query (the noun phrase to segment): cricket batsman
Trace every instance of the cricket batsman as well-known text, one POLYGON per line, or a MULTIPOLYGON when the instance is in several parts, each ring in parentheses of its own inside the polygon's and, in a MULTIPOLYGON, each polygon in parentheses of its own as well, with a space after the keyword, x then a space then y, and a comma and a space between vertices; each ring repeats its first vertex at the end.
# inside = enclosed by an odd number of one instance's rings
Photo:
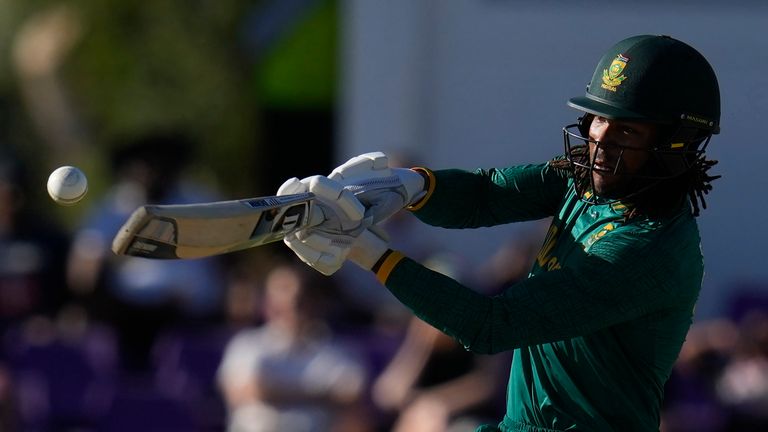
POLYGON ((508 385, 506 414, 497 425, 480 426, 479 431, 549 432, 554 431, 658 431, 664 387, 691 323, 703 276, 703 261, 696 219, 715 178, 707 173, 715 163, 704 155, 711 136, 719 132, 720 104, 717 79, 708 61, 691 46, 667 36, 640 35, 618 42, 600 59, 584 96, 571 98, 567 104, 582 112, 576 123, 563 128, 565 154, 544 163, 473 171, 390 168, 384 153, 370 153, 353 158, 326 176, 287 180, 277 194, 312 191, 329 211, 356 196, 347 191, 380 191, 364 204, 368 210, 362 219, 341 224, 359 229, 341 230, 338 221, 298 231, 284 241, 306 263, 325 274, 333 274, 347 259, 375 273, 379 281, 421 319, 456 339, 471 351, 491 354, 514 349, 508 385), (427 224, 454 229, 474 228, 552 217, 552 223, 527 279, 506 288, 502 294, 489 298, 390 249, 385 235, 369 222, 405 207, 427 224))

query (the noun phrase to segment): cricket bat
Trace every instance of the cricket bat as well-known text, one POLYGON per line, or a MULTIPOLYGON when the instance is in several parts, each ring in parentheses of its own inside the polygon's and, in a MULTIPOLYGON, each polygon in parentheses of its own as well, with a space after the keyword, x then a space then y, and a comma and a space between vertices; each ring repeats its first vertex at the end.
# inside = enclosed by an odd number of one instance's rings
POLYGON ((136 209, 114 237, 112 249, 115 254, 160 259, 188 259, 206 257, 249 248, 281 240, 288 234, 297 230, 324 221, 320 211, 313 212, 315 196, 311 193, 297 194, 195 204, 171 205, 145 205, 136 209))

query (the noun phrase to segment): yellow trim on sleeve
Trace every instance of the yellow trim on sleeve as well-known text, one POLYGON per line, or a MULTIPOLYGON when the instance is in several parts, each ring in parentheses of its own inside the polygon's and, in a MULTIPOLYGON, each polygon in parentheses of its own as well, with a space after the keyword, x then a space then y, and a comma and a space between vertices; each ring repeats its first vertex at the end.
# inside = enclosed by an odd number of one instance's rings
POLYGON ((384 284, 395 267, 405 256, 401 252, 397 251, 392 251, 385 259, 381 265, 376 273, 376 277, 380 283, 384 284))
POLYGON ((436 179, 433 172, 427 168, 421 167, 414 167, 413 170, 427 175, 428 179, 428 188, 426 194, 417 202, 405 208, 411 211, 415 211, 421 209, 426 203, 434 192, 436 184, 436 179))

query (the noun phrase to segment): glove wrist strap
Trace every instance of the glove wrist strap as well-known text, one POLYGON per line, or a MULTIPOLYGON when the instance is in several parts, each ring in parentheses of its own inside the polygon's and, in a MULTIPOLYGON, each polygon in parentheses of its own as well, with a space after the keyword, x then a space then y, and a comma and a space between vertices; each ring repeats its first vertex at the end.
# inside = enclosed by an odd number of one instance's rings
POLYGON ((411 204, 405 207, 409 210, 416 211, 423 207, 429 199, 434 191, 436 180, 433 172, 427 168, 421 167, 410 168, 423 177, 424 181, 423 193, 411 204))
POLYGON ((371 271, 375 273, 379 273, 378 272, 385 261, 394 251, 391 249, 387 249, 372 267, 371 271))
POLYGON ((381 284, 385 284, 390 275, 400 261, 405 257, 401 252, 388 249, 371 269, 373 271, 377 279, 381 284))

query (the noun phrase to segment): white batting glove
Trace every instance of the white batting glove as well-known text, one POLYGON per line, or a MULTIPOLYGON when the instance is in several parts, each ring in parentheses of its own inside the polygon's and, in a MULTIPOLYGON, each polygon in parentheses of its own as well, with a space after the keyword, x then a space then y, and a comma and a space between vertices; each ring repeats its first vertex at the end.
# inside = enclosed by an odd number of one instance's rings
POLYGON ((367 209, 367 216, 372 219, 372 223, 376 224, 386 219, 406 206, 416 203, 426 194, 424 176, 410 169, 402 168, 390 168, 388 158, 383 152, 370 152, 352 158, 332 171, 328 178, 339 182, 347 189, 354 193, 367 209))
POLYGON ((380 227, 372 226, 357 235, 332 233, 317 228, 299 231, 285 238, 285 242, 302 260, 325 275, 330 275, 336 272, 343 265, 344 261, 348 259, 364 269, 370 270, 389 248, 389 244, 386 233, 380 227))
POLYGON ((350 252, 355 237, 350 235, 329 234, 318 230, 300 230, 285 237, 284 242, 302 261, 314 269, 327 276, 330 276, 340 269, 350 252))
POLYGON ((315 210, 312 215, 311 227, 288 235, 284 239, 285 244, 293 250, 301 260, 322 273, 328 275, 332 274, 341 267, 356 237, 370 224, 370 220, 364 219, 365 209, 349 190, 345 190, 339 183, 322 176, 314 176, 299 180, 295 178, 289 179, 279 188, 277 195, 311 192, 316 195, 315 210), (311 247, 303 246, 307 239, 310 239, 311 247), (312 236, 316 232, 323 232, 320 236, 312 236))
POLYGON ((356 239, 348 255, 348 259, 365 270, 371 270, 389 248, 389 238, 386 232, 381 227, 375 226, 371 226, 360 234, 356 239))
POLYGON ((339 183, 322 176, 316 175, 300 180, 294 177, 283 183, 278 190, 276 195, 283 195, 312 192, 317 196, 316 205, 321 211, 313 214, 312 226, 321 224, 327 229, 342 232, 353 231, 362 232, 361 224, 368 223, 364 221, 365 208, 351 191, 344 189, 339 183), (322 215, 322 219, 317 218, 322 215))

